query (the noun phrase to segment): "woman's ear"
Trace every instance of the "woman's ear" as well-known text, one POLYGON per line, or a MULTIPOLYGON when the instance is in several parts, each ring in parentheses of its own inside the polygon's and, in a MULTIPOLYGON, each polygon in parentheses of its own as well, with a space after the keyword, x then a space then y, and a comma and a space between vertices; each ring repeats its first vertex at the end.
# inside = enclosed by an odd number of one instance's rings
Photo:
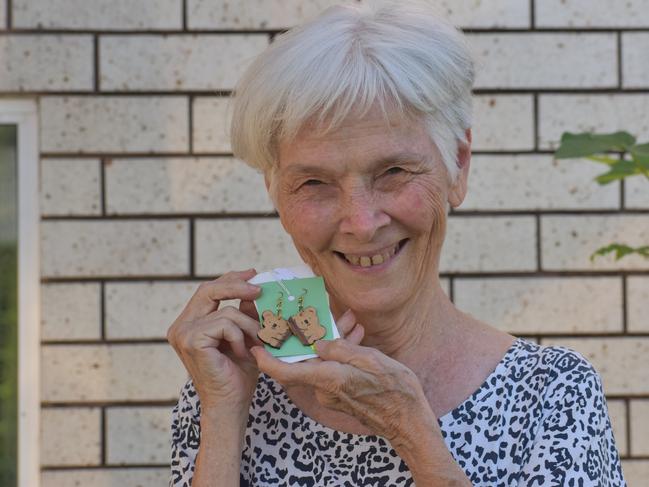
POLYGON ((450 204, 453 208, 457 208, 463 201, 466 195, 468 186, 468 177, 470 165, 471 153, 471 148, 472 134, 470 128, 466 130, 466 143, 462 143, 458 144, 458 153, 457 162, 459 170, 455 181, 449 191, 448 200, 450 204))
POLYGON ((273 185, 272 179, 273 175, 271 174, 271 170, 267 170, 264 174, 264 180, 266 189, 275 210, 277 210, 276 195, 275 190, 277 189, 273 185))

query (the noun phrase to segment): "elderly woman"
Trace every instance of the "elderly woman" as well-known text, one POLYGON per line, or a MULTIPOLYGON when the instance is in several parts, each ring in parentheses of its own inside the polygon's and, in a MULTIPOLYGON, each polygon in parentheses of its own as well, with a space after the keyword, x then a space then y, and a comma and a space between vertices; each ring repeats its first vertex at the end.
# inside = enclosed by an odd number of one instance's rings
POLYGON ((258 341, 259 320, 252 303, 261 289, 249 283, 256 270, 231 272, 200 286, 167 334, 191 377, 173 413, 172 485, 194 487, 248 485, 330 486, 553 485, 625 485, 600 380, 590 364, 575 352, 558 347, 542 347, 500 331, 456 309, 439 285, 439 263, 449 207, 458 207, 465 197, 470 163, 472 62, 462 35, 425 10, 401 3, 373 12, 351 7, 330 8, 315 20, 280 36, 250 67, 237 88, 231 135, 235 154, 262 172, 283 226, 305 263, 324 280, 342 339, 317 342, 317 359, 289 365, 271 356, 258 341), (221 300, 241 299, 240 309, 218 306, 221 300))

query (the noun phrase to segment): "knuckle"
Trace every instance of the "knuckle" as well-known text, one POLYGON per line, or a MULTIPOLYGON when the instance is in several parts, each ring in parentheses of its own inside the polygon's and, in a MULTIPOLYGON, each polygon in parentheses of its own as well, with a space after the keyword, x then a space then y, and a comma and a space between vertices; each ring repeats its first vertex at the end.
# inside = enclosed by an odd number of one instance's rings
POLYGON ((331 394, 320 390, 316 390, 315 395, 317 401, 321 404, 326 407, 332 407, 337 404, 337 400, 335 396, 331 395, 331 394))
POLYGON ((175 337, 175 331, 174 324, 167 329, 166 335, 166 339, 169 344, 174 345, 175 337))
POLYGON ((213 283, 208 281, 204 281, 198 284, 197 291, 200 292, 204 292, 208 289, 213 285, 213 283))
POLYGON ((232 305, 224 305, 226 306, 222 306, 219 310, 219 314, 226 317, 233 317, 234 315, 239 313, 238 309, 232 305))
POLYGON ((380 370, 383 366, 382 353, 375 349, 369 348, 363 352, 363 357, 364 361, 371 370, 380 370))

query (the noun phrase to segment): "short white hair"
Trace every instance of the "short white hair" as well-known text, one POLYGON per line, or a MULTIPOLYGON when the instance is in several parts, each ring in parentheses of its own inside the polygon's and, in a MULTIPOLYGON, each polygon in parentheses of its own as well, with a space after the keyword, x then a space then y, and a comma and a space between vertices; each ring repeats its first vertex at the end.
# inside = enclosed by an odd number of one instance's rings
POLYGON ((385 115, 397 113, 409 118, 419 118, 424 123, 448 170, 450 180, 454 181, 458 173, 457 158, 458 143, 466 143, 466 130, 470 128, 472 107, 471 92, 475 76, 472 56, 462 33, 442 19, 431 6, 420 2, 398 1, 371 8, 367 6, 338 6, 329 8, 316 18, 279 36, 249 67, 236 87, 232 114, 231 139, 234 155, 267 174, 276 166, 279 142, 290 141, 306 123, 316 122, 324 132, 334 129, 350 115, 365 115, 373 106, 379 106, 385 115))

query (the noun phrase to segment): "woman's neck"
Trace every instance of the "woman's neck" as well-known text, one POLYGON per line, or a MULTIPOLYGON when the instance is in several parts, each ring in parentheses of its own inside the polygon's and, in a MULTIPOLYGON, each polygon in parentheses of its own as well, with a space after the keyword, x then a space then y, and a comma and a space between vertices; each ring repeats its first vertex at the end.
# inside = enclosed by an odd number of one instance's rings
MULTIPOLYGON (((389 310, 363 311, 354 310, 358 322, 364 326, 365 334, 362 345, 375 348, 407 366, 420 376, 423 365, 428 370, 435 369, 435 362, 442 361, 448 356, 450 345, 456 341, 461 329, 458 325, 467 316, 458 311, 437 282, 429 288, 421 290, 406 303, 401 303, 398 307, 389 310)), ((337 317, 345 311, 344 306, 333 307, 337 317)))

